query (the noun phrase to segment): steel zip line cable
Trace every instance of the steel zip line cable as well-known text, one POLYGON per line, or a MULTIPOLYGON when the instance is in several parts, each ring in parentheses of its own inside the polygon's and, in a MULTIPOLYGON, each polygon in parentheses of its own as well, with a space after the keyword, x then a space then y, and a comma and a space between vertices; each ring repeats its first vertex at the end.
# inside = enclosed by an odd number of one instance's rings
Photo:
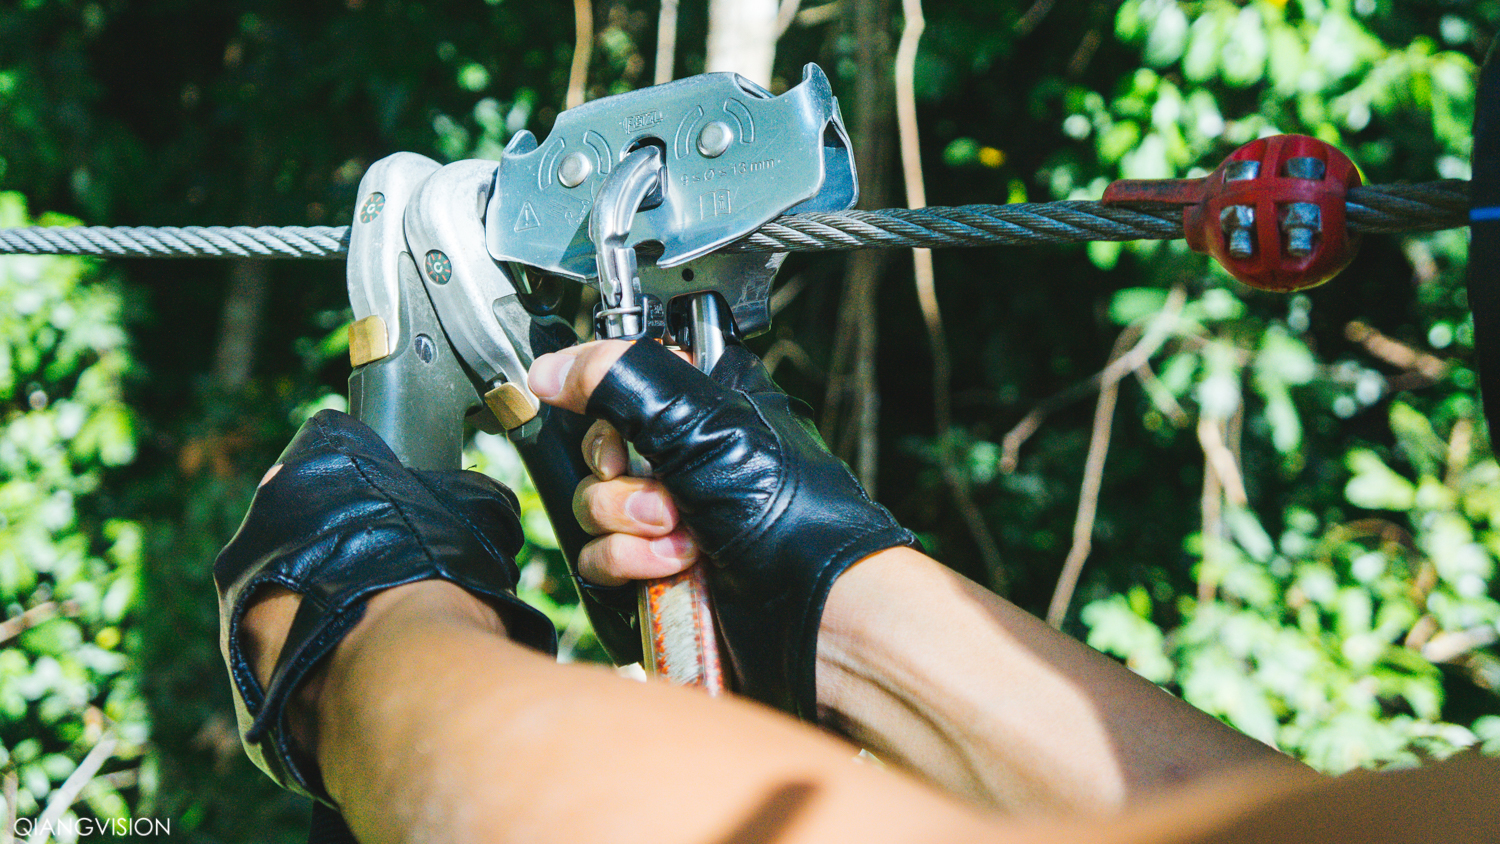
MULTIPOLYGON (((1056 202, 795 214, 780 217, 722 251, 746 252, 843 250, 867 248, 964 247, 998 245, 1182 239, 1181 207, 1105 205, 1095 201, 1056 202)), ((0 254, 65 254, 97 257, 339 259, 348 251, 348 227, 94 227, 35 227, 0 229, 0 254)), ((1432 231, 1468 225, 1469 194, 1466 180, 1448 180, 1408 185, 1370 185, 1349 189, 1345 214, 1351 231, 1384 233, 1432 231)))

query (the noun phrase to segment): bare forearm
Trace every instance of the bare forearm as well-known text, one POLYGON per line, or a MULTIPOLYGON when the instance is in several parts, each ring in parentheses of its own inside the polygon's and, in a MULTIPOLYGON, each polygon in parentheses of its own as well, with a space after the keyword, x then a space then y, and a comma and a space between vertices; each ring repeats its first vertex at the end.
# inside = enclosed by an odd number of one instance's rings
POLYGON ((628 683, 597 669, 563 666, 503 640, 498 624, 481 604, 447 584, 417 584, 381 596, 369 619, 336 652, 313 708, 318 717, 317 756, 331 792, 365 844, 392 842, 620 841, 685 842, 1004 842, 1011 844, 1311 844, 1332 841, 1391 844, 1415 841, 1488 842, 1500 839, 1500 761, 1471 759, 1421 770, 1327 780, 1282 763, 1240 765, 1235 775, 1222 774, 1107 819, 1053 817, 1015 825, 970 809, 902 778, 854 763, 848 748, 758 707, 654 684, 628 683))
POLYGON ((731 841, 753 829, 764 841, 946 841, 967 839, 985 823, 973 811, 910 782, 852 761, 853 750, 756 707, 733 700, 705 701, 690 691, 624 681, 598 669, 561 665, 505 641, 481 618, 454 605, 454 597, 426 594, 391 609, 374 628, 338 650, 320 700, 318 756, 330 790, 363 841, 731 841))
POLYGON ((828 708, 826 721, 872 751, 956 792, 1010 812, 1114 810, 1168 787, 1257 764, 1285 767, 1291 776, 1310 775, 1302 766, 1178 700, 1114 662, 914 551, 894 548, 856 565, 836 583, 823 618, 818 669, 820 702, 828 708))

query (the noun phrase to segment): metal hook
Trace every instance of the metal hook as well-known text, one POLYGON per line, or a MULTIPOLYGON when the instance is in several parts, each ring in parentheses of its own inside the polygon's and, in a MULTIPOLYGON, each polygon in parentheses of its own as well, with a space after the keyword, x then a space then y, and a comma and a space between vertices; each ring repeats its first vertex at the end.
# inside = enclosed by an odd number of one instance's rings
POLYGON ((627 244, 633 218, 659 181, 664 165, 660 149, 647 145, 629 153, 604 181, 594 199, 590 216, 589 232, 596 249, 601 306, 597 314, 602 320, 605 337, 640 337, 645 325, 645 305, 640 295, 637 258, 633 248, 627 244))

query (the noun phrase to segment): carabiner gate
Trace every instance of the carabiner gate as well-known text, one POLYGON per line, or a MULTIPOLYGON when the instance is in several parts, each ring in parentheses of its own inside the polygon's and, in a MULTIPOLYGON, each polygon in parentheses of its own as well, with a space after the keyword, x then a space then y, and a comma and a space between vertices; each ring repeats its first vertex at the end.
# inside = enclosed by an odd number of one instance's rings
POLYGON ((658 147, 647 145, 629 153, 604 181, 593 201, 588 230, 596 248, 600 302, 595 311, 596 334, 601 337, 631 339, 652 336, 651 329, 650 304, 641 293, 636 252, 627 242, 634 217, 658 183, 665 164, 658 147))

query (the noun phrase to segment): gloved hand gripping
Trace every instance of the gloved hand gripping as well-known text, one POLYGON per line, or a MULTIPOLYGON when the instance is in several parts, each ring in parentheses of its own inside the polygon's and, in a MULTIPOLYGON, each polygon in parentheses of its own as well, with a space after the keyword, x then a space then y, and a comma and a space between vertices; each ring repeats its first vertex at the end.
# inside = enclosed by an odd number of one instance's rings
POLYGON ((456 584, 496 606, 512 639, 548 653, 555 652, 555 630, 545 616, 513 596, 518 573, 514 557, 523 540, 516 497, 502 485, 476 472, 407 470, 374 431, 346 414, 323 410, 306 423, 280 457, 281 470, 260 488, 239 531, 218 557, 213 570, 221 599, 221 646, 233 685, 239 727, 248 755, 281 785, 332 805, 314 760, 289 739, 285 713, 293 694, 363 616, 368 599, 382 589, 435 578, 456 584), (243 616, 259 590, 272 585, 284 587, 302 598, 268 687, 262 689, 245 654, 243 616))
POLYGON ((588 412, 612 423, 652 466, 652 473, 673 496, 684 524, 712 560, 707 573, 718 621, 740 692, 809 721, 817 720, 815 672, 816 642, 823 609, 834 580, 855 562, 888 547, 917 545, 915 536, 869 498, 846 465, 829 451, 806 417, 807 407, 778 389, 755 356, 740 346, 729 346, 710 377, 699 372, 656 343, 639 341, 616 362, 589 399, 588 412))

